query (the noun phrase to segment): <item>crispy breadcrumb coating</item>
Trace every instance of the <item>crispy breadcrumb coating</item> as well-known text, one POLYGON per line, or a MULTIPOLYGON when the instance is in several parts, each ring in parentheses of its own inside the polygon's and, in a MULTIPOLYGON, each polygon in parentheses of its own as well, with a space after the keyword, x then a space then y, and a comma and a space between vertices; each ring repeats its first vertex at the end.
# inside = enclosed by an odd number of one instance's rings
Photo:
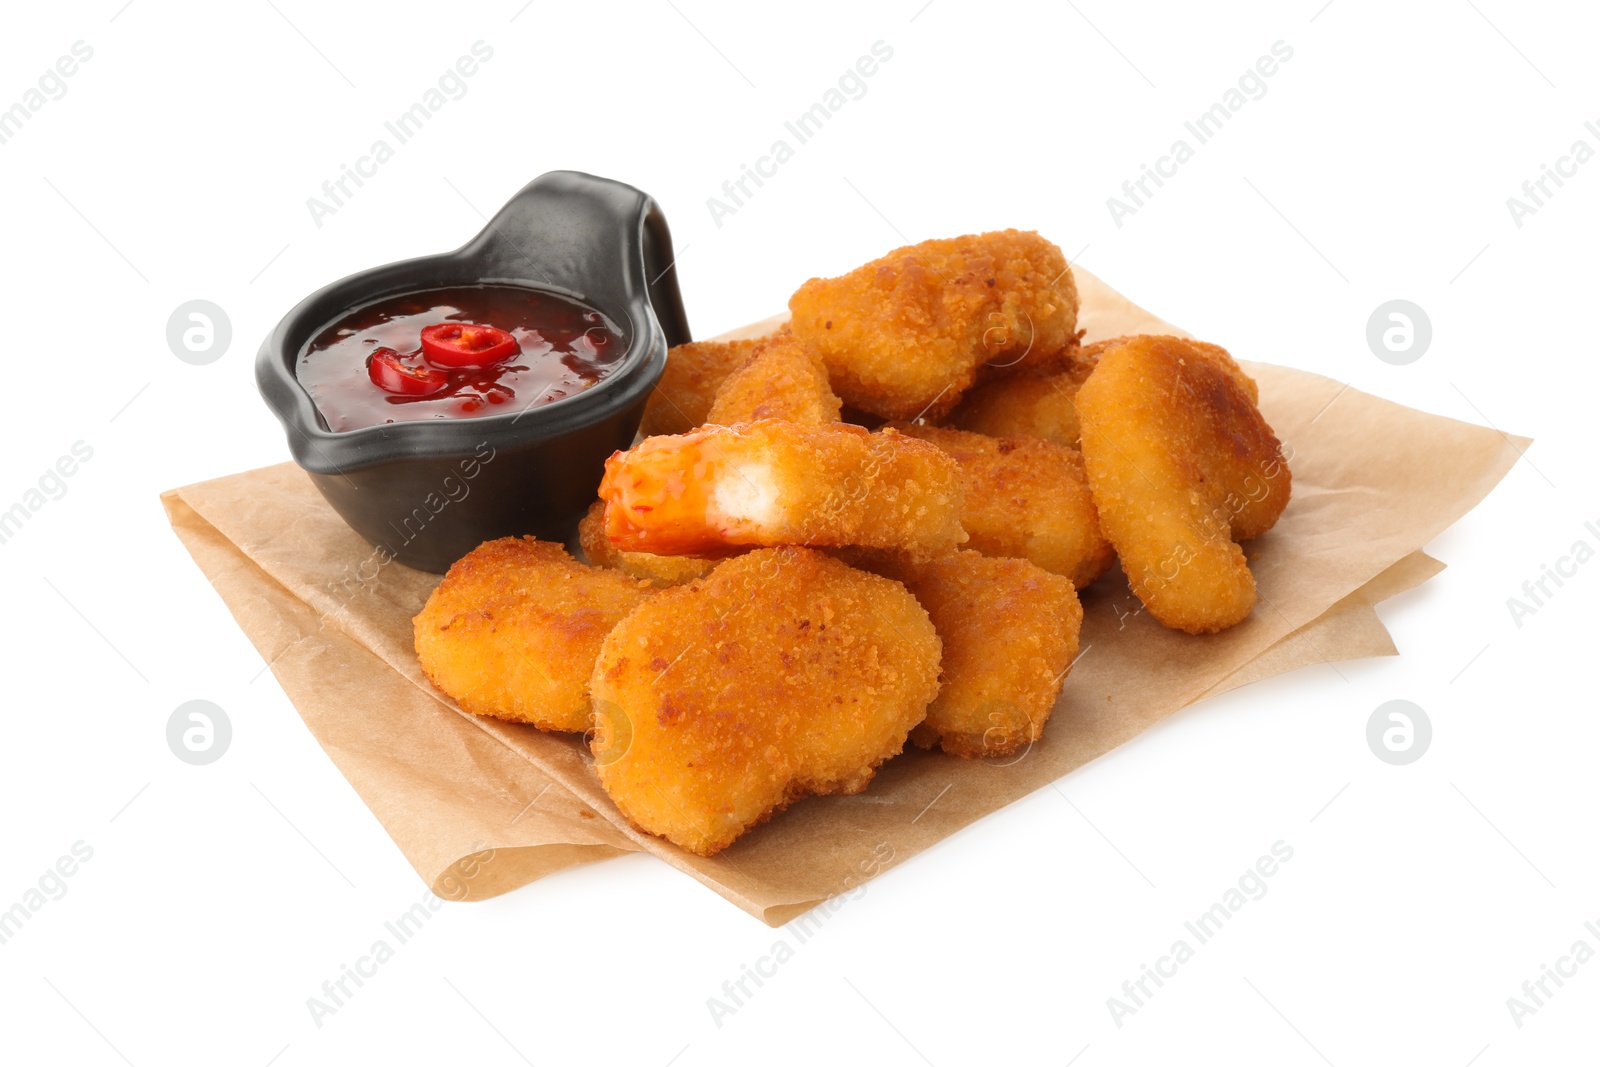
POLYGON ((1074 449, 1035 437, 995 438, 960 430, 916 425, 899 425, 902 432, 935 445, 952 457, 961 468, 964 500, 960 519, 969 536, 968 547, 987 555, 1024 558, 1049 571, 1068 577, 1081 589, 1109 567, 1113 552, 1100 527, 1079 455, 1074 449))
POLYGON ((609 458, 599 495, 607 501, 606 531, 613 545, 623 550, 711 556, 744 546, 794 544, 821 547, 851 545, 901 549, 920 558, 950 550, 966 538, 961 526, 961 474, 955 462, 935 447, 893 431, 875 433, 844 423, 810 427, 774 419, 728 427, 709 425, 685 435, 653 438, 609 458))
POLYGON ((645 436, 682 433, 705 423, 718 389, 730 374, 750 360, 763 338, 729 341, 705 341, 683 344, 669 350, 665 369, 648 402, 641 422, 640 433, 645 436))
POLYGON ((898 753, 937 691, 941 643, 927 614, 901 585, 801 547, 760 549, 721 564, 707 579, 658 593, 621 622, 606 639, 593 674, 596 730, 591 743, 600 783, 632 824, 700 855, 711 856, 791 802, 807 795, 862 792, 880 763, 898 753))
POLYGON ((1017 374, 980 384, 966 395, 947 421, 953 427, 996 437, 1038 437, 1075 448, 1079 442, 1079 422, 1074 401, 1078 390, 1094 368, 1100 346, 1096 345, 1074 350, 1072 356, 1062 361, 1064 369, 1043 373, 1017 374))
POLYGON ((532 724, 541 729, 582 732, 590 727, 589 677, 602 641, 611 628, 651 594, 648 586, 619 572, 589 568, 571 557, 561 545, 527 538, 506 537, 484 543, 454 564, 414 620, 414 643, 423 670, 433 684, 470 713, 532 724))
POLYGON ((840 421, 841 400, 831 391, 826 369, 817 354, 786 330, 762 342, 748 362, 727 376, 721 384, 705 422, 726 425, 769 419, 777 419, 809 425, 821 425, 840 421))
POLYGON ((942 687, 911 739, 922 747, 940 746, 945 752, 965 758, 1012 756, 1040 739, 1078 650, 1083 610, 1071 581, 1022 559, 989 557, 963 549, 919 565, 877 553, 859 565, 902 582, 927 611, 943 643, 942 687))
POLYGON ((1257 386, 1222 348, 1170 336, 1141 335, 1118 339, 1107 348, 1077 397, 1085 465, 1102 524, 1115 547, 1133 590, 1155 618, 1166 626, 1192 633, 1210 633, 1232 626, 1248 615, 1256 599, 1255 582, 1237 541, 1255 537, 1272 527, 1290 499, 1291 477, 1280 443, 1256 406, 1257 386))
POLYGON ((658 588, 674 586, 705 576, 720 562, 720 558, 706 559, 684 555, 657 555, 652 553, 623 551, 611 544, 604 527, 605 502, 597 500, 579 523, 579 540, 585 555, 592 565, 618 570, 632 577, 648 581, 658 588))
POLYGON ((808 280, 790 299, 793 333, 819 352, 828 369, 834 390, 851 408, 893 419, 936 418, 951 410, 985 365, 1019 371, 1035 361, 1051 361, 1075 342, 1078 296, 1074 279, 1061 250, 1035 233, 1007 230, 905 246, 838 278, 808 280))

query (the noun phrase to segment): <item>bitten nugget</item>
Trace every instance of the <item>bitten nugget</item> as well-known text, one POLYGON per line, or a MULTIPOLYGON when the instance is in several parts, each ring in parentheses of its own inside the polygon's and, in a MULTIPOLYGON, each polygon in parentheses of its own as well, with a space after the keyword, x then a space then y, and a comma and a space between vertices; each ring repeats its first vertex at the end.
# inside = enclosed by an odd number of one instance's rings
POLYGON ((1102 532, 1085 477, 1082 459, 1074 449, 1035 437, 995 438, 960 430, 914 425, 899 425, 903 433, 931 443, 950 455, 961 467, 964 502, 960 519, 969 536, 968 546, 986 555, 1026 558, 1042 568, 1069 578, 1080 588, 1090 583, 1111 564, 1112 549, 1102 532))
POLYGON ((605 501, 595 501, 579 524, 579 539, 585 555, 594 566, 614 569, 662 588, 678 585, 707 575, 721 559, 704 559, 692 556, 657 555, 652 553, 622 551, 611 544, 604 527, 605 501))
POLYGON ((729 341, 705 341, 683 344, 669 350, 665 369, 648 402, 641 421, 640 432, 645 436, 682 433, 705 423, 718 389, 730 374, 748 361, 765 338, 729 341))
POLYGON ((845 423, 810 427, 774 419, 728 427, 709 425, 685 435, 650 438, 608 459, 599 495, 607 502, 606 531, 613 545, 627 551, 703 555, 727 554, 740 546, 794 544, 822 547, 849 545, 899 549, 921 558, 952 549, 966 538, 961 526, 961 474, 955 462, 937 448, 893 431, 874 433, 845 423))
POLYGON ((414 642, 422 668, 432 683, 470 713, 532 724, 542 729, 581 732, 590 727, 589 678, 602 641, 612 627, 651 594, 648 586, 618 572, 590 568, 572 558, 561 545, 532 539, 508 537, 483 543, 452 566, 414 620, 414 642))
POLYGON ((867 569, 902 582, 927 611, 943 643, 942 687, 911 739, 922 747, 940 746, 945 752, 966 758, 1013 755, 1040 739, 1078 650, 1083 610, 1071 581, 1022 559, 989 557, 965 549, 919 565, 878 557, 864 563, 867 569))
POLYGON ((721 384, 705 422, 726 425, 770 419, 777 419, 809 425, 835 423, 840 420, 841 402, 830 388, 827 372, 818 355, 787 330, 761 343, 749 361, 729 375, 721 384))
POLYGON ((1170 628, 1205 634, 1232 626, 1248 615, 1255 601, 1255 582, 1237 541, 1260 535, 1273 526, 1290 498, 1291 476, 1278 439, 1256 407, 1256 385, 1222 348, 1173 337, 1142 335, 1118 339, 1109 346, 1077 397, 1085 464, 1102 525, 1115 546, 1132 589, 1155 618, 1170 628))
POLYGON ((1094 368, 1100 345, 1075 350, 1070 358, 1063 360, 1064 369, 1045 373, 1017 374, 982 384, 970 391, 947 421, 951 426, 995 437, 1038 437, 1075 448, 1079 442, 1079 423, 1075 402, 1077 392, 1094 368))
POLYGON ((600 783, 632 824, 700 855, 712 855, 789 803, 810 794, 859 793, 882 761, 898 753, 939 688, 940 640, 921 605, 900 585, 802 547, 761 549, 724 563, 705 580, 659 593, 621 622, 605 641, 593 674, 596 731, 591 742, 600 783))
POLYGON ((1036 360, 1050 361, 1075 341, 1078 297, 1074 278, 1059 248, 1035 233, 1008 230, 908 245, 836 279, 809 279, 790 299, 792 331, 821 354, 835 390, 846 404, 871 414, 893 419, 936 418, 952 409, 985 364, 1018 371, 1036 360))

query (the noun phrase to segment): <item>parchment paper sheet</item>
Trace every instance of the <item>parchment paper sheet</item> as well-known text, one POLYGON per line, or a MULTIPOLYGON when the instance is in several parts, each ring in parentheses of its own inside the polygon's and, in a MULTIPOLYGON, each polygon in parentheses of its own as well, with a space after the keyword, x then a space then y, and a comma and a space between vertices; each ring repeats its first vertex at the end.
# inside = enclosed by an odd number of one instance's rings
MULTIPOLYGON (((710 860, 629 828, 595 781, 581 740, 468 715, 431 687, 416 665, 409 622, 439 578, 391 563, 366 582, 357 578, 373 550, 338 519, 297 466, 287 463, 169 491, 161 497, 173 528, 271 668, 313 734, 431 888, 451 900, 489 898, 566 867, 630 851, 649 850, 769 924, 779 925, 1111 749, 1189 703, 1301 666, 1396 652, 1373 606, 1424 581, 1444 567, 1419 549, 1487 495, 1528 441, 1393 404, 1316 375, 1265 364, 1245 364, 1260 385, 1262 410, 1292 454, 1293 499, 1276 529, 1248 546, 1260 594, 1250 618, 1222 634, 1199 638, 1166 630, 1149 618, 1114 573, 1086 592, 1082 651, 1043 739, 1020 757, 978 763, 912 750, 884 765, 865 795, 804 800, 710 860)), ((1078 269, 1087 341, 1132 332, 1179 332, 1078 269)), ((780 316, 728 336, 764 333, 780 316)))

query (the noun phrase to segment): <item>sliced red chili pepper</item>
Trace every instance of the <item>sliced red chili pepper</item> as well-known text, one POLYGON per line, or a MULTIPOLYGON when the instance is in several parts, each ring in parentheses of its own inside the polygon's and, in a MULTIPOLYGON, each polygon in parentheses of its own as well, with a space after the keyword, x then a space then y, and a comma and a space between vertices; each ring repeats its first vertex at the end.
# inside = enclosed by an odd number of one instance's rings
POLYGON ((515 337, 506 331, 487 325, 448 322, 427 326, 421 332, 421 342, 424 355, 431 363, 446 367, 489 367, 504 361, 519 353, 520 348, 515 337))
POLYGON ((393 348, 381 347, 374 350, 368 361, 369 380, 387 393, 405 396, 427 396, 438 392, 447 386, 449 378, 446 372, 428 366, 413 366, 403 363, 399 354, 393 348))

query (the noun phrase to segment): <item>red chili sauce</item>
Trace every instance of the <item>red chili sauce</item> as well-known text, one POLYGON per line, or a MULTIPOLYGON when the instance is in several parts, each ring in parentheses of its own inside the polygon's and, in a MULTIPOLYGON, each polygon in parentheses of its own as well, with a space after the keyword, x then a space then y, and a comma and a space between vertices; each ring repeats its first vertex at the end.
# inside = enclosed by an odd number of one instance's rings
POLYGON ((519 412, 582 392, 606 377, 627 349, 619 332, 600 313, 553 293, 503 285, 482 285, 433 290, 387 298, 358 309, 329 324, 306 345, 297 362, 297 376, 331 431, 345 431, 403 421, 481 417, 519 412))

